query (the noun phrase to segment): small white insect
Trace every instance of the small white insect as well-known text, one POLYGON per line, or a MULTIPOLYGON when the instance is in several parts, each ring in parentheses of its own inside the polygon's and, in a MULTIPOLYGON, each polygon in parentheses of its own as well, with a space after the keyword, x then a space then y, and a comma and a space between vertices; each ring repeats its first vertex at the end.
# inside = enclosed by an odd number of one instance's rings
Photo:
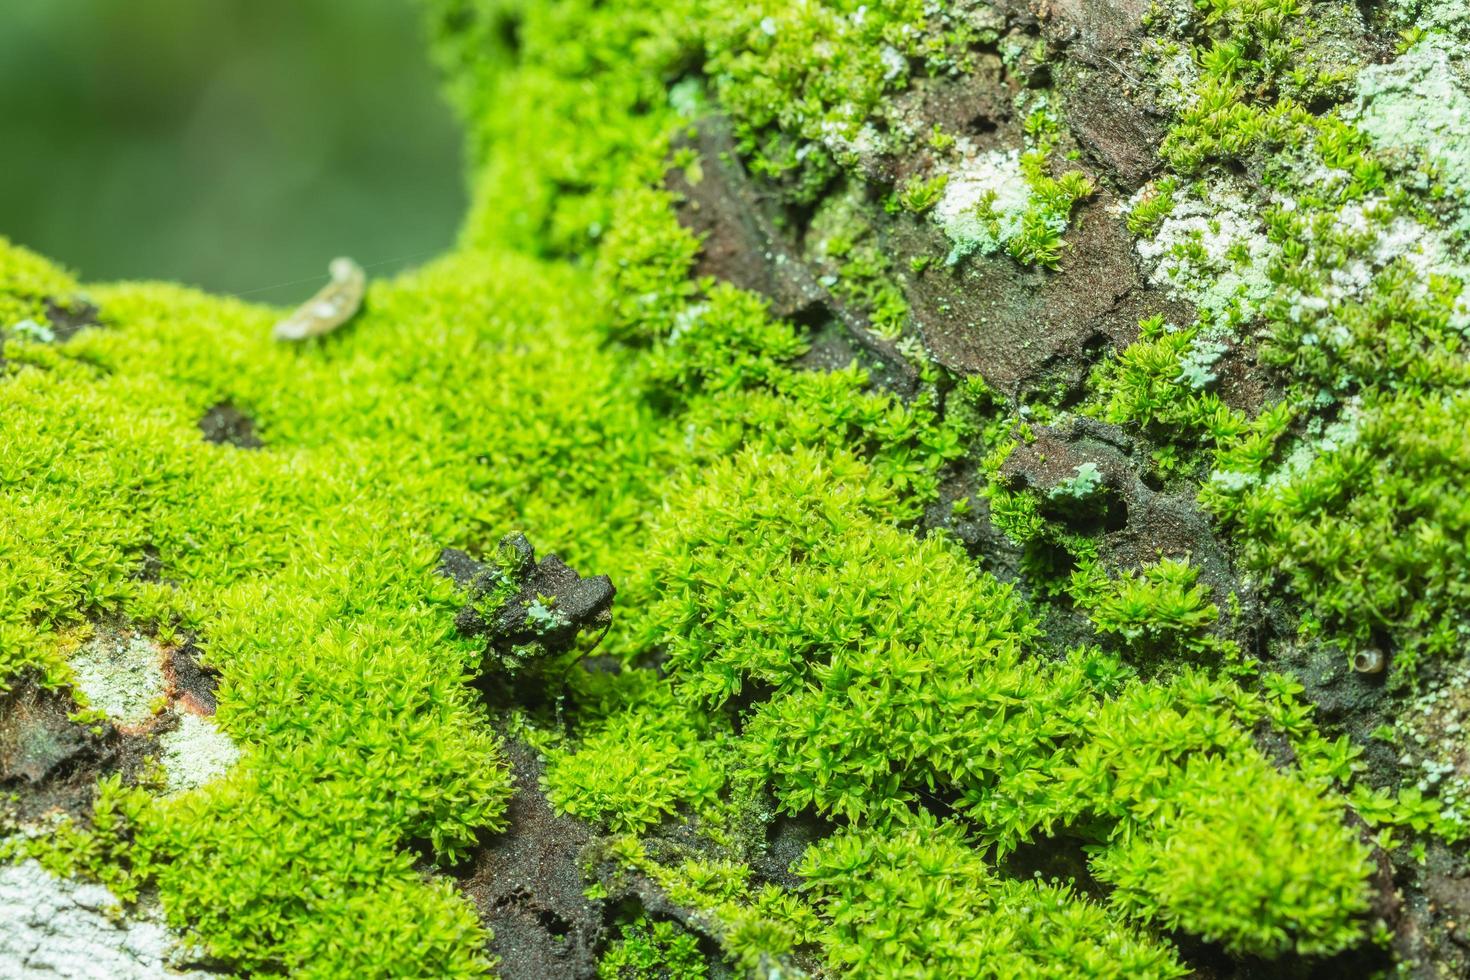
POLYGON ((332 260, 329 266, 331 281, 316 294, 275 325, 273 333, 276 340, 295 341, 326 334, 336 329, 353 317, 360 308, 365 294, 366 278, 363 268, 350 258, 339 257, 332 260))

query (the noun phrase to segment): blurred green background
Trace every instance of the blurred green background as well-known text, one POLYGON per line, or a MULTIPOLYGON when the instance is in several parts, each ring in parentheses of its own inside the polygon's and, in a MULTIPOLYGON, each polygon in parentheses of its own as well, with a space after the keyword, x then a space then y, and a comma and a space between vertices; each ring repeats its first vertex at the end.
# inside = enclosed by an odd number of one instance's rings
POLYGON ((266 303, 299 301, 326 279, 326 263, 337 254, 350 255, 379 277, 422 262, 451 243, 465 204, 460 134, 428 62, 417 6, 408 0, 0 0, 0 233, 65 264, 87 279, 152 278, 176 280, 266 303))

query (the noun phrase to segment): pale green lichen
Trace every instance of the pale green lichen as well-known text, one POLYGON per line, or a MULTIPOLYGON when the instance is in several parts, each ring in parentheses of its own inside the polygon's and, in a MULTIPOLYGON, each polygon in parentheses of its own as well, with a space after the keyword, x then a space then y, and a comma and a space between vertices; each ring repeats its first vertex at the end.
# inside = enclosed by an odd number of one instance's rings
POLYGON ((1086 500, 1092 497, 1102 485, 1102 476, 1096 464, 1092 462, 1085 462, 1076 467, 1073 475, 1057 483, 1048 493, 1052 499, 1086 500))
POLYGON ((165 790, 171 793, 195 789, 222 775, 241 758, 241 752, 231 739, 210 720, 184 710, 179 716, 176 727, 159 736, 160 760, 165 773, 165 790))
POLYGON ((28 318, 19 321, 12 325, 11 329, 16 336, 45 343, 50 343, 56 338, 52 328, 28 318))
POLYGON ((1217 380, 1213 368, 1228 349, 1224 343, 1196 336, 1180 360, 1180 371, 1177 379, 1195 390, 1201 390, 1217 380))
POLYGON ((145 636, 127 630, 119 631, 102 628, 72 656, 70 662, 77 686, 89 707, 104 713, 115 723, 121 725, 138 725, 148 720, 165 697, 167 685, 163 672, 163 651, 145 636))
POLYGON ((934 208, 934 217, 952 244, 948 260, 952 264, 969 254, 991 255, 1020 233, 1021 221, 1030 203, 1030 190, 1020 166, 1020 149, 987 151, 965 160, 948 173, 943 193, 934 208))
POLYGON ((1389 162, 1409 172, 1427 163, 1432 167, 1428 182, 1442 185, 1452 202, 1449 227, 1462 244, 1470 237, 1470 85, 1451 68, 1450 41, 1432 34, 1388 64, 1367 66, 1357 77, 1358 109, 1354 119, 1389 162))
MULTIPOLYGON (((1195 304, 1203 321, 1218 327, 1233 328, 1252 321, 1273 288, 1267 269, 1280 250, 1269 241, 1257 206, 1243 189, 1223 177, 1201 184, 1193 184, 1184 192, 1167 191, 1168 210, 1154 223, 1151 236, 1138 238, 1135 246, 1152 282, 1195 304)), ((1146 185, 1130 201, 1130 211, 1136 214, 1140 206, 1155 200, 1161 192, 1156 185, 1146 185)))
POLYGON ((1470 4, 1462 0, 1390 0, 1386 7, 1395 26, 1402 30, 1439 33, 1462 42, 1470 39, 1470 4))
POLYGON ((1064 250, 1063 236, 1069 225, 1074 206, 1093 192, 1091 180, 1079 169, 1052 176, 1052 156, 1061 130, 1044 94, 1033 98, 1025 121, 1026 147, 977 153, 967 139, 957 140, 953 148, 961 160, 936 174, 944 193, 933 202, 934 218, 952 245, 946 261, 952 266, 970 254, 991 255, 1003 248, 1020 263, 1056 269, 1064 250))

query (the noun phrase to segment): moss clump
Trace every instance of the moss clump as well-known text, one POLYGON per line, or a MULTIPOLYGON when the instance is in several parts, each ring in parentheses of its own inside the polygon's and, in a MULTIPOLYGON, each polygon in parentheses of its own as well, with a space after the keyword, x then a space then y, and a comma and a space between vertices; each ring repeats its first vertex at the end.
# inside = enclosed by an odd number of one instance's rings
POLYGON ((1212 634, 1220 615, 1218 607, 1207 599, 1208 589, 1198 581, 1198 569, 1183 560, 1165 558, 1136 572, 1128 572, 1110 579, 1095 562, 1086 563, 1073 573, 1069 591, 1078 604, 1087 611, 1099 633, 1119 636, 1136 654, 1146 651, 1153 655, 1175 659, 1240 653, 1234 643, 1212 634))
POLYGON ((1242 413, 1228 406, 1207 380, 1201 385, 1190 384, 1190 368, 1203 329, 1197 325, 1182 329, 1169 325, 1160 315, 1141 322, 1139 338, 1115 358, 1104 362, 1094 373, 1092 380, 1097 400, 1094 412, 1109 422, 1139 426, 1163 439, 1209 446, 1227 444, 1244 432, 1249 422, 1242 413))
POLYGON ((46 309, 48 300, 63 309, 72 302, 79 286, 71 275, 54 264, 0 236, 0 282, 6 285, 0 295, 0 340, 14 336, 24 339, 51 340, 46 309))
POLYGON ((708 964, 699 951, 696 937, 671 922, 640 916, 621 928, 621 934, 598 963, 598 980, 701 980, 708 976, 708 964))
MULTIPOLYGON (((1214 792, 1199 792, 1187 762, 1197 750, 1223 752, 1234 766, 1269 769, 1248 732, 1268 716, 1296 731, 1302 722, 1230 683, 1188 673, 1163 686, 1131 680, 1120 662, 1097 651, 1076 651, 1060 663, 1037 662, 1039 630, 1011 590, 972 570, 947 541, 917 541, 885 524, 885 490, 868 469, 848 458, 800 454, 746 457, 706 475, 653 547, 662 594, 652 605, 646 641, 667 650, 675 690, 698 703, 727 706, 738 696, 741 743, 785 810, 812 808, 861 827, 903 826, 929 792, 951 793, 981 839, 1005 851, 1066 826, 1101 843, 1145 839, 1167 850, 1171 824, 1156 807, 1168 800, 1202 823, 1212 820, 1214 792)), ((1175 657, 1234 649, 1206 631, 1217 617, 1187 565, 1164 562, 1140 579, 1094 588, 1101 628, 1156 639, 1153 649, 1175 657)), ((1364 856, 1339 818, 1328 821, 1335 851, 1314 867, 1292 866, 1293 891, 1340 890, 1314 919, 1283 903, 1267 903, 1262 927, 1239 944, 1280 951, 1272 930, 1285 928, 1307 950, 1348 946, 1358 929, 1352 916, 1366 904, 1364 856), (1341 854, 1355 854, 1341 880, 1341 854)), ((1185 897, 1155 892, 1157 916, 1204 935, 1217 927, 1190 903, 1211 904, 1204 888, 1185 897)), ((1282 775, 1243 809, 1292 795, 1301 805, 1343 809, 1317 785, 1282 775)), ((1245 779, 1232 783, 1238 793, 1254 793, 1245 779)))
POLYGON ((1444 39, 1432 32, 1413 36, 1395 62, 1377 67, 1332 39, 1344 30, 1343 11, 1332 5, 1259 0, 1212 0, 1188 26, 1152 44, 1159 79, 1180 97, 1162 155, 1176 169, 1136 197, 1130 224, 1145 260, 1157 262, 1155 276, 1200 305, 1199 321, 1181 328, 1145 320, 1139 341, 1095 373, 1096 412, 1112 422, 1140 424, 1156 439, 1182 447, 1197 466, 1196 448, 1214 449, 1215 472, 1200 496, 1241 535, 1250 561, 1262 575, 1288 583, 1309 603, 1302 627, 1335 636, 1349 650, 1389 644, 1403 647, 1397 669, 1411 668, 1419 653, 1448 653, 1461 629, 1450 555, 1438 542, 1455 538, 1456 517, 1417 494, 1456 479, 1459 454, 1450 436, 1428 449, 1416 433, 1439 429, 1451 418, 1467 372, 1462 338, 1468 294, 1459 198, 1455 141, 1422 136, 1453 131, 1466 92, 1450 67, 1444 39), (1286 397, 1251 417, 1215 392, 1213 359, 1231 347, 1249 349, 1248 334, 1258 334, 1260 359, 1280 371, 1286 397), (1248 191, 1210 165, 1251 161, 1261 169, 1261 187, 1248 191), (1169 52, 1188 56, 1198 71, 1171 74, 1169 52), (1398 545, 1404 534, 1424 536, 1425 547, 1398 545), (1433 97, 1435 110, 1409 104, 1433 97))
POLYGON ((150 847, 136 846, 138 833, 153 800, 146 786, 125 786, 120 776, 113 774, 101 778, 98 782, 89 819, 84 824, 72 817, 64 817, 49 837, 13 838, 0 843, 0 858, 9 860, 37 859, 50 873, 65 877, 83 877, 102 883, 121 902, 133 902, 152 873, 150 847))
POLYGON ((1464 545, 1467 518, 1456 489, 1470 466, 1470 445, 1463 434, 1470 417, 1470 400, 1464 396, 1428 397, 1405 394, 1363 407, 1356 423, 1289 480, 1250 482, 1236 495, 1221 487, 1214 492, 1218 507, 1255 531, 1250 555, 1254 565, 1282 573, 1322 616, 1325 625, 1356 647, 1374 646, 1388 632, 1401 642, 1400 667, 1419 654, 1447 654, 1461 649, 1467 625, 1459 614, 1469 590, 1464 545))
POLYGON ((1361 928, 1343 913, 1367 908, 1359 872, 1348 870, 1366 859, 1368 850, 1341 832, 1333 803, 1312 792, 1304 792, 1259 756, 1191 758, 1179 780, 1156 798, 1158 832, 1140 835, 1101 854, 1092 865, 1099 879, 1115 887, 1111 900, 1116 907, 1169 928, 1182 927, 1237 952, 1273 956, 1292 949, 1305 954, 1339 951, 1358 942, 1361 928), (1331 854, 1331 861, 1312 861, 1306 854, 1331 854))
POLYGON ((606 719, 573 753, 552 752, 544 782, 549 797, 559 810, 617 831, 641 831, 685 809, 693 813, 707 812, 719 799, 727 781, 728 732, 720 731, 719 721, 675 702, 666 686, 656 686, 606 719))
MULTIPOLYGON (((1355 946, 1366 932, 1368 855, 1348 821, 1352 752, 1322 737, 1289 683, 1211 660, 1238 657, 1193 566, 1174 558, 1135 571, 1105 566, 1095 537, 1057 527, 1033 495, 997 478, 1006 451, 1029 434, 973 380, 960 387, 910 350, 917 390, 904 401, 874 387, 862 369, 804 370, 809 337, 749 292, 690 275, 701 244, 679 224, 664 172, 695 162, 668 149, 696 113, 725 112, 747 167, 782 204, 815 205, 840 174, 866 195, 856 162, 908 140, 888 99, 917 73, 961 70, 976 22, 927 3, 636 3, 631 0, 444 0, 429 4, 437 50, 469 125, 475 206, 457 252, 408 277, 371 286, 362 316, 340 333, 293 348, 268 341, 273 311, 156 284, 95 289, 105 325, 57 345, 7 338, 0 407, 15 422, 0 441, 0 676, 29 670, 66 684, 64 661, 88 619, 115 615, 167 639, 189 631, 221 674, 219 722, 246 754, 224 778, 171 798, 128 788, 125 835, 101 800, 76 870, 156 884, 171 920, 234 970, 325 975, 479 975, 493 967, 473 909, 435 869, 503 830, 510 784, 495 731, 508 722, 469 683, 486 668, 482 645, 453 629, 461 597, 434 569, 444 546, 485 555, 509 526, 619 585, 617 622, 599 652, 616 658, 613 675, 571 666, 542 680, 548 708, 513 718, 548 757, 545 790, 557 808, 615 832, 599 846, 614 871, 647 876, 744 970, 820 960, 836 972, 1179 976, 1181 959, 1160 931, 1175 928, 1247 955, 1325 954, 1355 946), (952 539, 913 530, 964 456, 979 456, 994 522, 1030 548, 1022 591, 983 572, 952 539), (838 824, 799 864, 810 889, 796 892, 751 867, 772 809, 838 824), (1000 861, 1019 848, 1079 842, 1106 895, 1013 878, 1000 861), (196 421, 223 399, 254 418, 263 445, 253 450, 204 442, 196 421), (1097 629, 1082 646, 1047 635, 1027 595, 1083 607, 1097 629), (1268 736, 1292 745, 1296 762, 1273 765, 1257 743, 1268 736), (677 844, 655 838, 676 819, 692 826, 677 844), (156 583, 137 576, 147 555, 164 570, 156 583)), ((1381 234, 1396 219, 1430 220, 1415 195, 1379 194, 1386 170, 1343 117, 1314 117, 1301 100, 1341 88, 1331 70, 1290 62, 1310 37, 1284 0, 1218 0, 1189 31, 1202 79, 1164 148, 1180 175, 1134 211, 1140 231, 1168 238, 1206 197, 1184 189, 1183 174, 1289 141, 1352 175, 1320 200, 1299 196, 1310 229, 1356 206, 1381 234)), ((1175 332, 1152 320, 1140 343, 1096 376, 1102 414, 1196 442, 1241 478, 1209 499, 1262 549, 1314 557, 1309 592, 1355 536, 1398 533, 1386 511, 1354 511, 1320 554, 1299 546, 1323 522, 1295 467, 1254 513, 1295 413, 1275 407, 1251 418, 1211 392, 1214 350, 1258 308, 1223 301, 1212 318, 1175 332)), ((1073 206, 1091 191, 1080 171, 1058 171, 1059 123, 1041 111, 1014 159, 1015 227, 980 229, 1025 263, 1055 265, 1073 206)), ((838 294, 892 336, 904 325, 892 274, 869 231, 837 219, 838 294)), ((1306 339, 1281 329, 1272 354, 1339 398, 1359 393, 1379 366, 1356 340, 1309 364, 1306 339)), ((1294 250, 1294 220, 1271 215, 1273 302, 1317 297, 1324 257, 1358 239, 1294 250)), ((686 937, 636 922, 608 956, 609 970, 697 971, 686 937)), ((1393 315, 1392 369, 1437 393, 1413 359, 1436 348, 1444 288, 1393 315)), ((31 316, 40 297, 75 289, 56 269, 6 250, 0 307, 31 316)), ((1256 269, 1260 255, 1206 249, 1204 232, 1178 235, 1178 263, 1256 269)), ((958 177, 901 195, 943 225, 958 177)), ((1400 572, 1438 585, 1460 558, 1447 545, 1400 572)), ((1414 472, 1453 473, 1453 446, 1424 442, 1414 472)), ((1060 496, 1095 495, 1098 472, 1079 468, 1060 496)), ((1390 609, 1393 629, 1432 622, 1390 609)), ((1288 183, 1299 160, 1267 171, 1288 183)))
POLYGON ((837 298, 850 305, 853 310, 867 317, 875 333, 890 340, 899 338, 908 324, 909 306, 902 290, 895 280, 889 259, 864 209, 870 206, 857 186, 845 193, 828 195, 813 217, 806 233, 813 259, 834 271, 824 280, 837 298))
POLYGON ((1036 881, 999 880, 966 839, 960 826, 919 814, 910 825, 892 832, 844 831, 810 850, 800 867, 828 921, 828 965, 839 974, 884 977, 908 976, 1160 978, 1181 977, 1188 973, 1169 948, 1112 922, 1103 908, 1072 893, 1066 886, 1036 881))

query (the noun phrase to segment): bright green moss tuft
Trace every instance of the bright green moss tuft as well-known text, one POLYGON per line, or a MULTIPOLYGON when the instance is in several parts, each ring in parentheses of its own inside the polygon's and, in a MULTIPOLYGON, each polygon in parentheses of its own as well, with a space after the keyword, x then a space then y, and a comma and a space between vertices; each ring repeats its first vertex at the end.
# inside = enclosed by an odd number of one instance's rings
POLYGON ((1140 323, 1140 337, 1114 359, 1103 362, 1095 371, 1092 380, 1099 401, 1094 411, 1109 422, 1135 424, 1164 437, 1184 441, 1203 441, 1207 444, 1229 442, 1243 431, 1248 423, 1242 413, 1226 405, 1217 392, 1208 389, 1213 378, 1191 358, 1200 340, 1199 326, 1175 330, 1160 317, 1152 317, 1140 323), (1198 374, 1199 385, 1192 383, 1191 363, 1198 374))
MULTIPOLYGON (((1174 812, 1205 822, 1214 821, 1219 794, 1196 792, 1188 761, 1199 752, 1220 752, 1234 765, 1268 769, 1249 732, 1262 719, 1304 736, 1303 718, 1228 683, 1187 671, 1165 685, 1137 681, 1112 657, 1084 649, 1055 664, 1037 660, 1036 627, 1010 590, 973 571, 954 548, 938 538, 919 542, 882 522, 884 489, 869 469, 844 456, 796 455, 747 456, 707 474, 653 545, 663 593, 652 605, 646 640, 667 650, 673 682, 685 696, 717 706, 740 698, 744 747, 757 771, 770 781, 783 808, 797 813, 808 806, 859 826, 901 827, 929 792, 954 793, 980 839, 1005 851, 1066 826, 1105 845, 1145 838, 1165 846, 1174 812)), ((1288 792, 1323 807, 1323 831, 1336 847, 1286 871, 1297 894, 1342 889, 1321 921, 1299 920, 1292 904, 1267 905, 1261 913, 1265 931, 1281 930, 1303 950, 1349 945, 1361 929, 1354 916, 1366 900, 1366 861, 1342 819, 1344 803, 1299 776, 1280 775, 1282 782, 1253 788, 1247 780, 1232 783, 1242 813, 1288 792)), ((1174 657, 1234 649, 1209 632, 1218 616, 1187 564, 1166 561, 1140 577, 1091 584, 1101 625, 1174 657)), ((1216 927, 1203 909, 1212 900, 1200 891, 1151 892, 1156 917, 1202 935, 1216 927)))
POLYGON ((898 195, 897 202, 904 210, 917 214, 922 214, 933 208, 942 195, 948 180, 948 174, 940 174, 931 178, 913 177, 902 187, 898 195))
POLYGON ((598 980, 701 980, 708 976, 708 964, 699 951, 696 937, 672 922, 639 917, 621 928, 621 937, 613 943, 598 964, 598 980))
POLYGON ((1198 569, 1185 560, 1163 559, 1136 572, 1126 572, 1112 579, 1093 562, 1082 565, 1072 575, 1069 592, 1088 613, 1100 635, 1116 635, 1135 653, 1178 659, 1240 653, 1235 644, 1212 633, 1219 618, 1219 608, 1208 600, 1208 589, 1198 581, 1198 569))
POLYGON ((1320 611, 1325 625, 1356 647, 1376 646, 1388 632, 1400 641, 1399 668, 1409 667, 1419 654, 1447 654, 1461 649, 1466 628, 1460 612, 1470 587, 1465 575, 1467 515, 1457 488, 1470 468, 1470 445, 1465 434, 1470 417, 1470 400, 1464 396, 1424 397, 1401 395, 1361 409, 1351 426, 1338 434, 1329 448, 1288 478, 1241 481, 1237 494, 1223 484, 1213 490, 1219 507, 1252 532, 1251 562, 1264 572, 1279 572, 1320 611))
POLYGON ((1128 912, 1170 928, 1181 927, 1239 952, 1272 957, 1292 949, 1305 954, 1336 952, 1360 942, 1362 927, 1353 917, 1368 908, 1361 868, 1370 852, 1342 829, 1339 807, 1311 789, 1282 775, 1259 756, 1246 755, 1234 760, 1197 756, 1188 762, 1178 784, 1157 798, 1158 833, 1137 836, 1101 854, 1091 865, 1099 879, 1114 886, 1112 903, 1128 912))
POLYGON ((46 305, 49 300, 64 308, 73 303, 78 286, 69 274, 54 264, 0 236, 0 341, 17 336, 48 339, 46 305), (41 329, 18 327, 28 321, 41 329))
POLYGON ((727 780, 726 762, 728 734, 710 730, 720 723, 674 702, 666 686, 659 686, 642 702, 612 715, 571 753, 551 752, 544 783, 549 799, 561 811, 617 831, 639 832, 675 814, 682 807, 698 814, 716 802, 727 780))
POLYGON ((1140 198, 1128 214, 1126 219, 1129 232, 1136 236, 1151 235, 1175 207, 1174 193, 1178 184, 1174 179, 1166 177, 1156 182, 1148 188, 1146 195, 1140 198))
POLYGON ((63 818, 49 837, 27 838, 19 837, 0 842, 0 859, 34 858, 53 874, 65 877, 82 877, 102 883, 122 903, 134 902, 152 872, 150 848, 136 845, 138 832, 147 818, 152 799, 145 787, 125 786, 116 774, 102 777, 98 783, 89 819, 83 825, 71 816, 63 818))
MULTIPOLYGON (((959 71, 978 32, 971 20, 917 0, 805 3, 441 0, 429 4, 438 55, 468 123, 474 204, 458 252, 406 278, 372 285, 362 316, 335 335, 292 348, 268 340, 273 311, 157 284, 95 289, 104 324, 60 345, 7 334, 0 400, 7 426, 0 447, 0 683, 26 670, 66 684, 65 655, 92 618, 118 615, 168 641, 193 633, 222 677, 219 722, 246 752, 225 778, 175 798, 106 782, 89 826, 69 826, 49 842, 56 869, 159 890, 172 922, 234 970, 330 976, 479 975, 492 968, 473 909, 423 863, 456 860, 503 827, 509 787, 493 714, 469 682, 492 665, 452 625, 461 597, 434 569, 444 545, 486 553, 510 525, 619 586, 615 625, 600 650, 621 660, 620 675, 570 670, 532 740, 547 751, 545 790, 558 809, 627 835, 602 842, 613 865, 642 872, 713 935, 737 969, 772 969, 807 954, 849 974, 1179 976, 1179 958, 1157 930, 1176 929, 1258 955, 1334 953, 1363 936, 1368 857, 1347 821, 1351 752, 1319 735, 1289 682, 1267 676, 1251 689, 1211 674, 1206 654, 1234 654, 1193 565, 1167 560, 1138 571, 1103 569, 1095 541, 1059 531, 1035 497, 994 479, 1019 427, 971 380, 959 389, 917 357, 918 390, 906 401, 875 389, 866 370, 809 371, 796 363, 809 338, 748 292, 690 276, 700 245, 677 221, 664 170, 697 163, 671 146, 697 116, 728 116, 746 165, 782 204, 814 204, 836 295, 893 337, 908 314, 877 239, 820 198, 863 155, 903 148, 890 99, 918 73, 959 71), (1074 578, 1023 571, 1038 602, 1067 590, 1095 623, 1098 645, 1064 650, 1017 590, 982 572, 951 539, 911 529, 960 459, 981 454, 992 521, 1036 554, 1054 546, 1074 578), (758 884, 745 858, 775 804, 787 813, 817 812, 843 827, 801 862, 809 892, 758 884), (1059 841, 1080 842, 1107 898, 1006 876, 995 858, 1059 841), (222 400, 253 417, 263 448, 204 443, 196 421, 222 400), (688 817, 696 846, 644 848, 635 836, 688 817), (1256 745, 1263 732, 1288 739, 1299 762, 1275 767, 1256 745), (138 580, 145 554, 162 563, 161 582, 138 580)), ((1457 379, 1448 281, 1423 292, 1388 260, 1372 270, 1381 303, 1341 316, 1349 341, 1311 350, 1327 321, 1272 335, 1272 358, 1344 396, 1381 374, 1423 387, 1412 398, 1364 400, 1359 439, 1271 477, 1295 413, 1278 405, 1251 419, 1210 390, 1226 330, 1243 325, 1242 305, 1176 332, 1159 320, 1095 378, 1101 415, 1215 452, 1222 474, 1206 497, 1346 630, 1375 602, 1373 625, 1449 643, 1441 624, 1457 586, 1451 483, 1464 462, 1430 419, 1464 428, 1436 387, 1457 379), (1337 591, 1343 557, 1365 563, 1372 596, 1337 591), (1410 419, 1426 423, 1421 437, 1392 448, 1387 434, 1410 419)), ((1349 123, 1301 108, 1339 81, 1296 56, 1310 36, 1289 0, 1211 0, 1190 45, 1202 77, 1164 149, 1182 171, 1289 143, 1349 175, 1336 195, 1301 199, 1300 218, 1271 215, 1273 302, 1312 310, 1333 257, 1369 239, 1316 233, 1355 206, 1378 231, 1430 213, 1382 187, 1389 172, 1349 123)), ((1052 161, 1060 124, 1045 110, 1028 120, 1028 152, 1001 160, 1021 203, 1004 244, 1020 262, 1056 265, 1072 210, 1092 187, 1052 161)), ((644 921, 630 926, 603 962, 607 975, 703 975, 687 934, 644 921)), ((0 310, 28 317, 76 284, 26 253, 0 248, 0 310)), ((1136 234, 1163 233, 1190 192, 1165 178, 1129 216, 1136 234)), ((954 176, 901 189, 904 207, 941 212, 954 176)), ((1080 469, 1061 494, 1094 495, 1097 474, 1080 469)))
POLYGON ((940 823, 922 813, 897 832, 843 831, 809 851, 800 867, 828 921, 827 962, 840 975, 880 977, 1028 977, 1163 978, 1184 976, 1187 972, 1167 945, 1111 921, 1103 908, 1074 894, 1065 884, 998 880, 955 823, 940 823))

